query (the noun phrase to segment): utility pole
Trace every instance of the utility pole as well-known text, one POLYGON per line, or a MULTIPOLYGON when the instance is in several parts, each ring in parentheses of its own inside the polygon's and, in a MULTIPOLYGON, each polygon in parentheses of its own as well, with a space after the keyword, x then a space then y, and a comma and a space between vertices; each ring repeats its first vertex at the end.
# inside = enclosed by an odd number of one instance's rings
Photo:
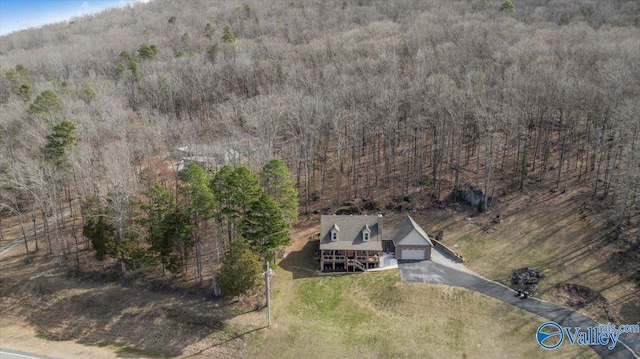
POLYGON ((268 327, 270 327, 271 322, 270 301, 270 282, 269 278, 271 274, 271 271, 268 260, 265 255, 266 268, 265 275, 266 296, 267 316, 268 327))

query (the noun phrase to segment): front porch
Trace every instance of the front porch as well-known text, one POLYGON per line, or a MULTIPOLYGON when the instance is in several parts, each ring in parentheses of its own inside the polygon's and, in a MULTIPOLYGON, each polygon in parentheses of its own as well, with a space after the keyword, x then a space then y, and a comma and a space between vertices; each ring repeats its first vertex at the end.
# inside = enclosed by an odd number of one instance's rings
POLYGON ((369 269, 378 268, 380 263, 381 251, 347 250, 321 250, 321 264, 322 272, 352 272, 365 271, 369 269))

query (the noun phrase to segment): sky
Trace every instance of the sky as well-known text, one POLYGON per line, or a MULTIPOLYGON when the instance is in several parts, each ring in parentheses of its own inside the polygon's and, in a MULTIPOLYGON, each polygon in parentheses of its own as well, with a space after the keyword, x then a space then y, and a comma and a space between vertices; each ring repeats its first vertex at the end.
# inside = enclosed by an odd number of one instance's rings
POLYGON ((4 35, 15 31, 68 20, 73 17, 96 13, 110 7, 124 6, 128 4, 139 2, 147 2, 151 0, 0 0, 0 35, 4 35))

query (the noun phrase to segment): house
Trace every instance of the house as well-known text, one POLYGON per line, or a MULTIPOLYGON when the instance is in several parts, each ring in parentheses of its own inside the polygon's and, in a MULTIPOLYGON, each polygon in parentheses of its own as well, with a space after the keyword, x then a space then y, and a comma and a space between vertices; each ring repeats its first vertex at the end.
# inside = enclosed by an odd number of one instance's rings
POLYGON ((199 163, 206 171, 215 170, 219 170, 223 165, 230 164, 236 167, 240 162, 240 152, 233 149, 224 147, 220 145, 194 144, 175 148, 169 152, 169 159, 179 162, 172 163, 171 168, 177 172, 181 171, 191 163, 199 163))
POLYGON ((412 260, 423 260, 430 259, 432 244, 428 236, 410 216, 406 216, 395 228, 383 229, 383 215, 371 216, 362 215, 358 216, 346 215, 322 215, 321 219, 320 242, 320 253, 321 271, 326 272, 348 272, 363 271, 380 267, 380 260, 383 253, 395 253, 397 259, 412 260))

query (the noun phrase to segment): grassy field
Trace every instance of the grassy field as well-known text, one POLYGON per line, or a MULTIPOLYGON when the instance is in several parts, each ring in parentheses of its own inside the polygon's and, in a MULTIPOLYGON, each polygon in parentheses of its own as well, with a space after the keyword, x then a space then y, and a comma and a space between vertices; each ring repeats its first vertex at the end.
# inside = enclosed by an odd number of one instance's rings
POLYGON ((356 275, 305 277, 308 272, 297 269, 293 271, 279 270, 274 292, 274 312, 275 324, 270 330, 262 331, 253 338, 244 356, 254 358, 317 358, 336 357, 395 358, 532 358, 552 357, 557 358, 582 358, 597 357, 590 349, 566 346, 552 353, 540 348, 535 341, 535 331, 544 320, 533 315, 470 291, 444 286, 402 283, 396 270, 356 275))
MULTIPOLYGON (((98 358, 132 357, 227 358, 321 358, 337 356, 377 358, 427 358, 431 357, 462 358, 540 358, 550 354, 535 343, 534 334, 542 319, 474 292, 445 286, 401 283, 397 270, 338 276, 317 276, 312 261, 304 260, 314 249, 314 244, 309 242, 280 263, 273 278, 273 326, 267 329, 264 309, 254 310, 257 298, 239 303, 209 302, 193 296, 184 297, 174 293, 157 293, 111 284, 88 283, 67 278, 53 268, 38 275, 17 272, 19 254, 0 260, 12 273, 21 274, 21 279, 0 274, 0 308, 4 314, 0 321, 2 346, 65 358, 93 357, 98 358)), ((554 358, 588 358, 596 355, 587 348, 564 346, 552 353, 554 358)))

